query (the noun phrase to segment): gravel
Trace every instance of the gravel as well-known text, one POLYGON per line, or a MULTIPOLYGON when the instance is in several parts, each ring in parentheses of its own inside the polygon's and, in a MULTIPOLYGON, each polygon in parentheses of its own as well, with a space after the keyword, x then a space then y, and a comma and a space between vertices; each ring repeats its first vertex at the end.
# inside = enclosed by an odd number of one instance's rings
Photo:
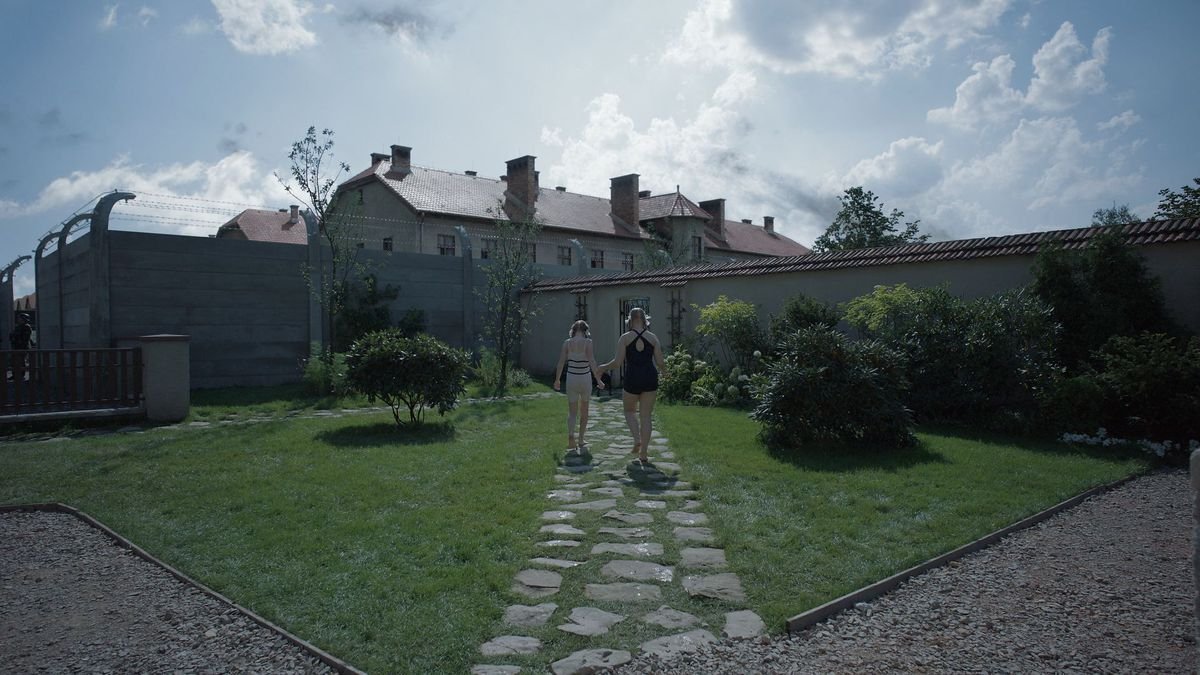
POLYGON ((51 512, 0 512, 0 662, 5 672, 152 672, 227 673, 231 672, 282 673, 331 673, 332 669, 303 650, 221 602, 185 584, 158 567, 117 546, 109 537, 70 514, 51 512))
POLYGON ((1147 475, 1089 500, 1038 525, 1011 536, 992 547, 912 579, 893 592, 838 615, 799 634, 772 639, 725 640, 667 661, 643 655, 617 671, 622 674, 873 672, 984 672, 1197 673, 1191 557, 1193 498, 1186 472, 1178 470, 1147 475))

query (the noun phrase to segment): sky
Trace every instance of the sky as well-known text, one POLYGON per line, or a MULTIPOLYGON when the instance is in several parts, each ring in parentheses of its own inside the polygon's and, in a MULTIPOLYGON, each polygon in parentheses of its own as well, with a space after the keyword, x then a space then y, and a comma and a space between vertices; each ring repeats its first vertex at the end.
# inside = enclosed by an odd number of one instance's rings
MULTIPOLYGON (((1200 1, 1068 0, 808 0, 610 0, 482 2, 387 0, 147 0, 143 2, 0 0, 0 146, 0 267, 33 250, 40 238, 105 191, 127 188, 140 197, 115 209, 113 228, 206 236, 244 207, 281 208, 293 203, 275 175, 288 177, 288 148, 312 126, 334 130, 335 156, 357 172, 392 144, 411 146, 414 165, 499 177, 508 159, 534 154, 543 185, 607 197, 610 177, 638 172, 643 190, 680 191, 696 201, 724 196, 730 219, 775 217, 777 230, 809 246, 834 218, 842 191, 861 184, 938 241, 1087 226, 1095 209, 1127 203, 1138 216, 1151 217, 1161 188, 1178 188, 1200 174, 1200 135, 1197 131, 1200 1)), ((17 296, 33 291, 31 263, 14 275, 17 296)))

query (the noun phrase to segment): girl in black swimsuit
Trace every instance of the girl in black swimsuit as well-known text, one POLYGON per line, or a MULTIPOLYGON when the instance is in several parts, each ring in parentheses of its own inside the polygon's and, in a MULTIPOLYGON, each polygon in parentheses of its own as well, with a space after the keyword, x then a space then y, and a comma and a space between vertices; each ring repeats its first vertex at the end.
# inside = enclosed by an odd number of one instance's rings
POLYGON ((665 367, 662 351, 658 338, 649 329, 649 320, 642 308, 636 307, 630 310, 626 323, 629 330, 620 337, 614 360, 599 366, 600 370, 623 367, 623 400, 625 417, 634 441, 633 454, 637 454, 640 462, 645 463, 649 461, 646 450, 650 440, 652 425, 652 413, 655 404, 659 370, 665 367))

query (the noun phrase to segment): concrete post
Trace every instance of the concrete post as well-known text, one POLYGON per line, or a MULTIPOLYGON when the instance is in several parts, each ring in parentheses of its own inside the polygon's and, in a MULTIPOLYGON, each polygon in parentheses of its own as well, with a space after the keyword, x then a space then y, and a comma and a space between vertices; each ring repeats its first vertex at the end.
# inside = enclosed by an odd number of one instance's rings
POLYGON ((576 252, 577 261, 576 264, 578 274, 581 276, 588 274, 590 270, 590 261, 588 257, 587 251, 579 239, 571 239, 569 242, 576 252))
POLYGON ((455 228, 462 250, 462 282, 463 286, 462 295, 462 348, 472 350, 474 349, 474 328, 473 323, 475 298, 473 277, 474 263, 470 236, 464 227, 460 225, 455 228))
POLYGON ((152 421, 175 422, 182 420, 188 415, 190 407, 190 337, 186 335, 159 334, 139 337, 142 351, 143 367, 143 389, 147 418, 152 421))

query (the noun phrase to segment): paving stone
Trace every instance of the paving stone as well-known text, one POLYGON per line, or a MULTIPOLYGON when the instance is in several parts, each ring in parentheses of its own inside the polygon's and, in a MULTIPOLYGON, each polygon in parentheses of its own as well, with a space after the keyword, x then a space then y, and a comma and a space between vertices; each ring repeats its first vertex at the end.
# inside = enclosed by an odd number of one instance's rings
POLYGON ((568 467, 575 466, 581 466, 589 464, 592 458, 590 454, 583 454, 567 453, 563 459, 563 464, 568 467))
POLYGON ((565 510, 544 511, 541 516, 541 520, 554 521, 564 521, 573 519, 576 515, 574 512, 565 510))
POLYGON ((603 499, 594 501, 566 504, 562 505, 562 509, 577 510, 606 510, 616 508, 616 499, 603 499))
POLYGON ((662 605, 658 609, 643 616, 641 620, 645 623, 656 625, 669 629, 685 628, 702 622, 699 618, 689 613, 673 609, 666 605, 662 605))
POLYGON ((682 583, 685 590, 689 595, 706 597, 733 602, 746 602, 746 597, 737 574, 729 573, 721 573, 708 576, 689 576, 684 578, 682 583))
POLYGON ((692 510, 700 508, 702 506, 702 502, 697 500, 687 500, 681 508, 683 510, 692 510))
POLYGON ((646 561, 634 560, 615 560, 607 563, 601 568, 601 575, 605 577, 638 581, 657 581, 663 583, 670 583, 674 577, 674 572, 673 568, 646 561))
POLYGON ((625 619, 625 616, 590 607, 577 607, 571 611, 569 622, 558 626, 559 630, 583 636, 595 636, 608 633, 611 626, 625 619))
POLYGON ((634 505, 639 508, 648 509, 665 509, 667 505, 666 501, 648 500, 637 500, 634 505))
POLYGON ((598 530, 599 534, 614 536, 623 539, 643 539, 652 536, 653 532, 647 528, 638 527, 630 528, 608 527, 603 527, 598 530))
POLYGON ((673 533, 677 541, 686 542, 710 543, 714 541, 714 536, 711 528, 701 527, 681 527, 674 527, 673 533))
POLYGON ((657 453, 660 458, 670 460, 675 458, 675 453, 671 451, 667 450, 662 450, 657 453))
POLYGON ((481 653, 486 656, 501 656, 537 653, 541 648, 541 641, 531 637, 510 635, 498 637, 482 645, 480 649, 481 653))
POLYGON ((624 492, 620 487, 599 487, 590 490, 591 493, 607 496, 618 497, 623 496, 624 492))
POLYGON ((551 670, 554 675, 591 675, 595 673, 607 672, 631 661, 633 656, 628 651, 607 649, 588 649, 575 652, 565 658, 551 663, 551 670))
POLYGON ((529 560, 530 563, 535 564, 564 569, 572 568, 583 564, 585 562, 544 557, 537 557, 529 560))
POLYGON ((577 479, 574 475, 554 474, 554 480, 561 483, 570 482, 577 480, 577 479))
POLYGON ((723 549, 699 547, 701 548, 685 548, 680 551, 680 567, 692 568, 715 569, 726 567, 727 563, 725 553, 723 549))
POLYGON ((540 533, 552 534, 562 536, 582 536, 586 534, 583 530, 567 524, 559 523, 542 526, 539 530, 540 533))
POLYGON ((521 672, 521 668, 517 666, 505 665, 474 665, 471 670, 471 675, 516 675, 521 672))
POLYGON ((601 543, 594 545, 590 552, 594 555, 610 553, 620 555, 647 557, 662 556, 664 551, 662 545, 657 543, 643 542, 645 543, 601 543))
POLYGON ((556 489, 546 494, 547 498, 552 500, 568 502, 578 501, 582 496, 582 492, 578 490, 568 489, 556 489))
POLYGON ((523 570, 518 572, 511 588, 512 591, 530 597, 544 597, 557 593, 561 585, 562 578, 559 573, 545 570, 523 570))
POLYGON ((705 645, 716 642, 716 638, 709 631, 702 629, 696 629, 688 632, 655 639, 642 644, 640 648, 642 653, 656 656, 664 660, 671 660, 683 654, 695 652, 705 645))
POLYGON ((681 511, 672 511, 667 513, 667 520, 676 524, 688 526, 706 524, 708 520, 706 514, 681 511))
POLYGON ((646 489, 644 488, 642 492, 643 496, 651 496, 674 497, 680 498, 685 497, 689 497, 687 498, 698 496, 698 493, 694 490, 678 490, 670 489, 664 490, 646 489))
POLYGON ((572 466, 566 466, 560 467, 560 470, 575 474, 591 472, 595 467, 589 463, 584 465, 572 466))
POLYGON ((535 546, 546 548, 570 548, 579 546, 580 542, 573 540, 565 540, 555 539, 536 543, 535 546))
POLYGON ((682 470, 679 464, 665 461, 655 461, 654 464, 660 471, 666 472, 668 471, 676 473, 682 470))
POLYGON ((613 510, 605 513, 602 517, 620 521, 630 525, 645 525, 653 522, 653 515, 646 513, 629 513, 613 510))
POLYGON ((650 584, 634 583, 611 583, 607 584, 585 584, 585 596, 591 599, 604 601, 625 602, 656 601, 661 599, 661 591, 659 586, 650 584))
POLYGON ((726 624, 721 634, 726 638, 741 639, 756 637, 763 634, 766 629, 765 623, 757 614, 749 610, 743 610, 725 613, 726 624))
POLYGON ((556 603, 543 603, 535 606, 513 605, 506 608, 503 619, 505 624, 527 627, 543 626, 558 607, 556 603))

